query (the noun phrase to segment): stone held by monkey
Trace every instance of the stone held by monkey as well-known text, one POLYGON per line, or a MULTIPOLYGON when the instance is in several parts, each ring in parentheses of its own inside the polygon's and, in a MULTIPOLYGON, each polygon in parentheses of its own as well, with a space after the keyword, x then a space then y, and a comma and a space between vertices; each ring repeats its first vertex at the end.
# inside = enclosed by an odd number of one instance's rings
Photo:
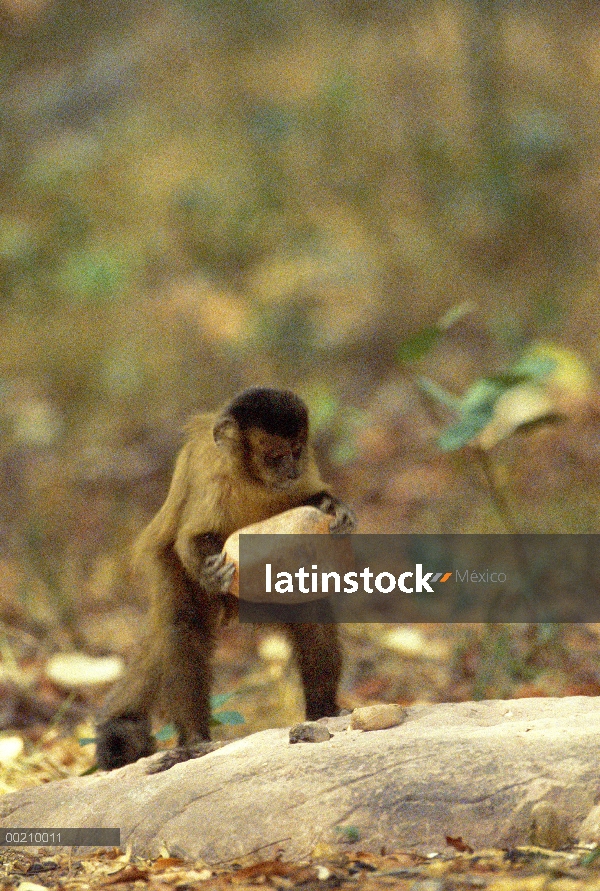
MULTIPOLYGON (((134 565, 150 596, 148 627, 139 650, 121 680, 114 686, 101 713, 97 733, 97 759, 100 769, 114 769, 156 751, 151 731, 152 714, 159 714, 176 725, 180 744, 186 751, 210 739, 210 698, 212 679, 212 656, 217 630, 223 619, 235 613, 237 605, 228 590, 235 568, 222 552, 224 542, 234 531, 300 505, 313 505, 332 517, 330 532, 349 533, 355 526, 354 512, 332 494, 321 479, 308 437, 308 410, 300 398, 291 392, 256 386, 241 393, 218 414, 201 414, 190 421, 187 439, 177 459, 167 499, 134 545, 134 565)), ((285 625, 302 677, 307 721, 338 714, 337 690, 341 669, 341 653, 335 624, 285 625)))

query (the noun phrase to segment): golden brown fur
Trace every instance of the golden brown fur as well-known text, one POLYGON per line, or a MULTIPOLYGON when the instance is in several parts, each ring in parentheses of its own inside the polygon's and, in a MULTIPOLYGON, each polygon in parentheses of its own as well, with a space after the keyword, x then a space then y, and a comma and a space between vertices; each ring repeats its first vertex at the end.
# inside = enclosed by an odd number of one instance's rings
MULTIPOLYGON (((97 751, 100 767, 112 768, 150 753, 154 748, 150 730, 151 715, 156 712, 177 724, 182 746, 209 739, 210 697, 212 678, 211 655, 224 606, 232 606, 227 594, 228 568, 218 556, 227 537, 238 529, 304 503, 313 503, 332 514, 332 520, 345 532, 353 523, 352 513, 328 492, 321 479, 303 427, 296 438, 260 428, 265 421, 252 419, 252 408, 257 392, 276 419, 267 418, 270 426, 277 421, 281 391, 251 390, 236 399, 251 416, 252 426, 247 427, 227 413, 198 415, 188 425, 186 441, 178 457, 165 503, 137 540, 134 549, 134 566, 150 597, 149 625, 141 646, 123 679, 115 686, 106 703, 98 730, 97 751)), ((341 663, 335 625, 305 625, 288 627, 304 683, 308 716, 313 718, 336 711, 335 697, 341 663)))

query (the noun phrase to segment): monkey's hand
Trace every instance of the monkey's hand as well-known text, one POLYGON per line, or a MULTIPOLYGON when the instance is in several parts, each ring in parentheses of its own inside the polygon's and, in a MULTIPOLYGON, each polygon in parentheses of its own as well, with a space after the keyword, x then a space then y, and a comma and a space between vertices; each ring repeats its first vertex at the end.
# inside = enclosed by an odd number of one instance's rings
POLYGON ((226 553, 219 553, 206 557, 200 567, 197 580, 199 584, 207 595, 213 597, 217 597, 228 594, 230 589, 235 570, 235 564, 228 560, 226 553))
POLYGON ((335 505, 333 522, 330 525, 330 532, 333 534, 346 534, 351 532, 355 529, 357 521, 355 513, 348 506, 341 502, 339 502, 335 505))
POLYGON ((317 498, 306 503, 311 503, 325 513, 332 515, 333 519, 330 525, 330 533, 335 534, 346 534, 352 532, 357 524, 356 516, 352 509, 334 496, 324 493, 317 498))

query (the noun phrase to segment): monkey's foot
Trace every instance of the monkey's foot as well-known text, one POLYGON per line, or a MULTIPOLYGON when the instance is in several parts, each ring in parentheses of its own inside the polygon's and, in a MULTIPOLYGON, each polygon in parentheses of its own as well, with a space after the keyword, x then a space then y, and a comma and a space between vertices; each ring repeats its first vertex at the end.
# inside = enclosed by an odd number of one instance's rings
POLYGON ((193 745, 176 747, 165 752, 163 756, 148 768, 146 772, 148 775, 163 772, 180 763, 197 758, 202 757, 228 744, 227 741, 203 741, 193 745))

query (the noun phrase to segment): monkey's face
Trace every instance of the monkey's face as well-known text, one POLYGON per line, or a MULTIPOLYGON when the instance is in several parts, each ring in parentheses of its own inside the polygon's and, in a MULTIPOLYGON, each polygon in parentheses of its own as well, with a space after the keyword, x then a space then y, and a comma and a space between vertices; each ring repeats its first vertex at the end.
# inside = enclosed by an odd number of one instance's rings
POLYGON ((308 453, 306 435, 301 435, 293 439, 268 433, 258 428, 251 428, 245 432, 246 443, 245 456, 246 470, 252 478, 269 488, 283 490, 291 488, 302 476, 306 468, 308 453))

